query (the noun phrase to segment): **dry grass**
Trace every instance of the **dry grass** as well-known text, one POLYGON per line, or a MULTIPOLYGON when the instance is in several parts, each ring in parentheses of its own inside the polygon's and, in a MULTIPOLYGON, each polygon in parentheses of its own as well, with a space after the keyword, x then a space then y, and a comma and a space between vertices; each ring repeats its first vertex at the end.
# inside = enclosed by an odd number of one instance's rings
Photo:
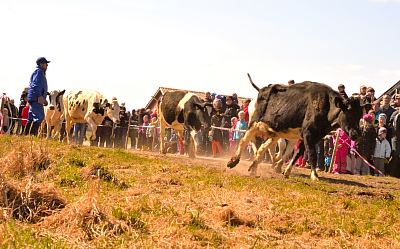
POLYGON ((83 174, 87 180, 95 179, 99 179, 105 181, 105 182, 109 182, 119 188, 124 189, 128 188, 128 185, 124 182, 120 180, 113 174, 107 169, 105 167, 98 165, 94 165, 89 168, 87 168, 83 169, 83 174))
MULTIPOLYGON (((48 159, 52 162, 51 167, 45 170, 32 170, 20 175, 30 175, 30 179, 12 176, 9 172, 0 175, 2 184, 0 196, 0 247, 21 247, 44 248, 48 247, 107 248, 400 248, 400 237, 398 233, 400 226, 400 183, 398 179, 321 174, 321 181, 316 183, 309 180, 309 171, 295 168, 291 179, 284 179, 264 164, 260 164, 261 178, 246 177, 249 162, 243 162, 234 170, 225 171, 226 160, 195 159, 144 152, 129 153, 121 150, 66 146, 46 141, 33 141, 37 145, 48 151, 48 159), (57 197, 68 204, 62 209, 50 209, 47 204, 57 197), (15 204, 30 204, 19 210, 39 210, 22 215, 13 214, 15 204), (38 214, 35 219, 31 214, 38 214), (14 204, 10 206, 10 198, 14 204)), ((8 138, 4 142, 0 136, 0 143, 27 145, 12 149, 0 148, 2 160, 23 151, 32 141, 21 138, 8 138)))
POLYGON ((231 208, 224 208, 220 214, 220 217, 224 224, 232 226, 237 226, 244 225, 250 227, 255 227, 255 222, 253 221, 240 218, 231 208))
POLYGON ((112 217, 108 216, 104 208, 98 204, 99 187, 98 183, 94 183, 88 192, 78 201, 68 205, 60 212, 50 217, 48 217, 41 223, 37 225, 38 228, 46 230, 52 234, 57 234, 65 239, 79 244, 80 243, 89 240, 89 241, 100 237, 103 238, 109 238, 117 236, 130 230, 129 225, 122 221, 118 221, 112 217))
POLYGON ((0 180, 0 205, 3 209, 3 217, 12 217, 18 220, 34 223, 41 221, 44 217, 49 216, 64 208, 66 204, 66 202, 58 193, 54 188, 47 185, 39 184, 33 184, 31 179, 21 183, 18 185, 5 181, 4 178, 0 180))
POLYGON ((30 175, 38 171, 46 170, 50 166, 51 162, 50 157, 50 153, 48 147, 34 141, 30 141, 29 143, 23 142, 16 142, 14 145, 14 149, 1 159, 0 164, 2 165, 1 172, 15 178, 22 178, 30 175))

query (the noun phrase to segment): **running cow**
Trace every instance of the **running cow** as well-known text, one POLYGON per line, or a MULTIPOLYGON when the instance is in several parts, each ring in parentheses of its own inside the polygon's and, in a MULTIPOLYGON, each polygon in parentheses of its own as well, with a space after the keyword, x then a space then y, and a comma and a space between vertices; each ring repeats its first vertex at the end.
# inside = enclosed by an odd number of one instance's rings
POLYGON ((324 84, 308 81, 296 84, 290 86, 277 84, 259 89, 251 80, 250 75, 249 77, 253 86, 258 92, 256 107, 248 129, 239 143, 239 146, 235 154, 228 163, 227 166, 231 168, 236 166, 240 160, 241 153, 249 141, 253 140, 257 136, 262 137, 265 141, 259 148, 255 159, 249 170, 255 170, 265 151, 280 138, 292 140, 300 139, 303 140, 303 145, 295 153, 291 161, 284 171, 285 178, 289 176, 294 163, 304 152, 304 148, 309 154, 309 160, 311 168, 311 179, 318 180, 317 174, 315 170, 316 160, 316 152, 315 145, 330 131, 340 126, 353 140, 357 137, 359 130, 359 123, 362 113, 362 107, 358 98, 351 98, 344 100, 338 93, 328 86, 324 84))
POLYGON ((63 95, 65 92, 65 90, 61 91, 55 90, 52 91, 47 93, 47 94, 49 98, 49 105, 45 107, 45 121, 47 129, 47 138, 49 139, 53 137, 52 135, 52 131, 54 131, 54 137, 60 136, 59 135, 60 131, 63 119, 64 119, 63 95))
POLYGON ((74 91, 76 92, 71 92, 63 98, 64 108, 65 114, 66 130, 68 135, 67 138, 68 143, 70 143, 71 136, 70 131, 74 123, 87 123, 89 128, 91 131, 91 140, 95 140, 96 134, 97 126, 101 124, 106 115, 116 124, 119 122, 119 114, 120 108, 118 102, 116 98, 114 98, 110 101, 97 91, 74 91))
POLYGON ((165 93, 158 105, 158 113, 160 124, 160 149, 161 153, 166 153, 164 143, 165 128, 173 128, 177 133, 180 139, 183 139, 184 128, 191 133, 190 141, 188 153, 190 157, 195 157, 195 153, 197 152, 197 147, 196 134, 202 127, 207 128, 210 124, 210 117, 206 106, 212 106, 211 104, 205 103, 199 99, 199 97, 192 93, 184 91, 177 90, 175 91, 170 91, 165 93))

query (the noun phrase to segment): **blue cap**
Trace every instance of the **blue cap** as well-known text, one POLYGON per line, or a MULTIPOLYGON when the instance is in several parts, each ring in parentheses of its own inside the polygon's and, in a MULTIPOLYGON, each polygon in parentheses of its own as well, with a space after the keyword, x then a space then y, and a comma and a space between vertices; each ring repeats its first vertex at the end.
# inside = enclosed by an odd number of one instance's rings
POLYGON ((38 65, 42 63, 50 63, 50 61, 49 61, 44 57, 40 57, 36 60, 36 64, 38 65))

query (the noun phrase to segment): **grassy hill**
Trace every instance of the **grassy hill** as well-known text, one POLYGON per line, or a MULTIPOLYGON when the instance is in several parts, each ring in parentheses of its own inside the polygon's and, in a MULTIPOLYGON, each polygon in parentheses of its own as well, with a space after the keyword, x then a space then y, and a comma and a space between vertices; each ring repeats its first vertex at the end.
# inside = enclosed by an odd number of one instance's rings
POLYGON ((242 176, 240 171, 225 170, 224 162, 198 159, 194 160, 173 156, 98 148, 68 146, 51 141, 5 136, 0 136, 0 247, 5 248, 68 248, 72 247, 85 248, 199 248, 203 247, 220 248, 400 248, 400 184, 399 179, 322 174, 320 182, 310 182, 309 171, 296 169, 292 177, 288 180, 274 173, 265 164, 260 170, 267 173, 258 178, 242 176))

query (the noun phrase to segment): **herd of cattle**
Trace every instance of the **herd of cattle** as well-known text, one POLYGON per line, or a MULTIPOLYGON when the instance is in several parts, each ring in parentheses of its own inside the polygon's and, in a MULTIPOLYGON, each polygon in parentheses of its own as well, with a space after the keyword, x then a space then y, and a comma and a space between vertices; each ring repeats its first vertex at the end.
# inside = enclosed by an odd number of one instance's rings
MULTIPOLYGON (((302 142, 290 161, 284 172, 285 177, 288 177, 295 162, 304 151, 308 151, 311 170, 311 178, 316 181, 318 177, 315 168, 317 158, 315 146, 325 135, 340 126, 352 139, 356 138, 359 132, 359 124, 363 111, 359 99, 355 97, 345 100, 335 91, 330 87, 324 84, 308 81, 291 85, 275 84, 260 88, 255 85, 249 76, 250 82, 258 92, 257 99, 254 99, 249 107, 249 122, 248 129, 239 143, 236 153, 226 165, 232 169, 239 163, 241 155, 248 143, 255 141, 255 137, 260 137, 264 141, 255 153, 255 158, 248 171, 254 172, 266 151, 270 149, 283 139, 288 140, 286 151, 282 148, 273 162, 279 171, 284 161, 283 151, 290 152, 285 155, 291 155, 293 151, 293 145, 298 139, 302 142)), ((87 123, 92 133, 91 140, 95 139, 96 130, 106 115, 118 125, 120 108, 116 98, 108 99, 98 92, 94 91, 81 91, 71 92, 65 95, 65 91, 53 91, 49 93, 49 104, 46 109, 47 138, 59 135, 62 119, 66 124, 67 138, 69 144, 72 134, 69 132, 74 123, 87 123)), ((202 127, 209 128, 211 119, 209 109, 210 103, 206 103, 193 93, 178 90, 165 93, 158 103, 158 113, 160 128, 160 153, 166 153, 164 143, 165 128, 173 128, 181 139, 184 132, 186 130, 191 133, 188 155, 193 158, 197 150, 197 133, 202 127)))

